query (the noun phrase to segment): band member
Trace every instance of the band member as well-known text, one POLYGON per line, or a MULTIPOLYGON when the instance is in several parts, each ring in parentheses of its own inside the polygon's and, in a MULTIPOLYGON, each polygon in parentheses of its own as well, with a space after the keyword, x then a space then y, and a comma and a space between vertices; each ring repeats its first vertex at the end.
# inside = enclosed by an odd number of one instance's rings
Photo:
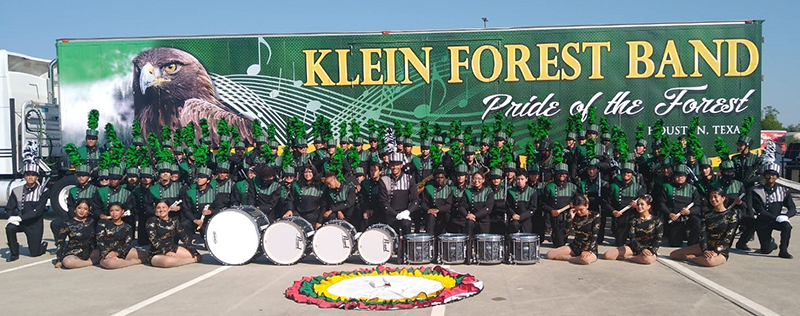
POLYGON ((701 195, 705 198, 708 199, 708 194, 712 188, 712 187, 719 179, 716 173, 712 172, 712 166, 711 161, 707 157, 703 157, 698 161, 697 166, 698 170, 697 174, 699 179, 695 185, 700 191, 701 195))
POLYGON ((564 246, 566 242, 568 230, 568 215, 567 211, 571 208, 570 203, 574 196, 579 192, 579 188, 574 184, 567 181, 568 173, 568 165, 561 163, 555 165, 555 172, 554 181, 548 184, 545 188, 543 196, 542 207, 544 213, 549 215, 551 226, 551 240, 556 248, 564 246))
POLYGON ((279 205, 282 201, 281 197, 283 192, 281 184, 276 180, 276 171, 271 167, 264 165, 260 165, 256 168, 258 176, 252 179, 252 185, 247 184, 247 192, 246 197, 249 205, 255 206, 262 212, 272 221, 283 216, 291 216, 295 205, 290 201, 286 201, 287 205, 284 205, 283 213, 278 212, 279 205))
MULTIPOLYGON (((106 206, 103 210, 103 212, 100 217, 102 219, 109 219, 109 206, 113 204, 118 204, 122 206, 124 214, 123 215, 123 221, 132 227, 135 225, 136 203, 135 196, 128 190, 122 186, 122 180, 123 176, 121 167, 113 167, 109 169, 110 185, 107 187, 99 189, 102 199, 104 191, 106 196, 105 203, 106 206)), ((133 230, 130 231, 132 238, 133 236, 133 230)))
MULTIPOLYGON (((780 167, 776 163, 766 164, 764 170, 764 177, 765 183, 754 188, 751 194, 750 200, 747 204, 752 206, 757 216, 755 221, 755 225, 761 247, 761 253, 768 254, 775 250, 776 246, 774 241, 771 236, 773 230, 779 230, 781 237, 779 251, 779 257, 783 258, 792 259, 793 257, 788 251, 789 242, 791 235, 792 226, 789 221, 790 218, 796 215, 796 207, 790 192, 786 187, 778 185, 776 182, 780 172, 780 167), (787 210, 785 214, 781 214, 784 207, 787 210)), ((745 247, 752 233, 747 236, 745 231, 740 238, 739 244, 744 240, 745 247)), ((748 214, 751 218, 754 214, 748 214)))
POLYGON ((292 192, 292 188, 294 184, 296 177, 296 173, 293 167, 287 165, 282 171, 283 176, 280 182, 281 183, 279 200, 275 210, 275 214, 280 215, 285 213, 293 208, 292 202, 293 198, 291 196, 292 192))
POLYGON ((515 232, 531 233, 533 229, 532 222, 533 216, 539 212, 538 207, 538 195, 535 188, 528 185, 528 175, 523 169, 517 172, 516 186, 509 188, 507 205, 509 206, 508 213, 508 233, 517 233, 515 232))
POLYGON ((112 202, 109 207, 109 219, 100 221, 97 226, 97 248, 100 252, 99 256, 100 260, 100 266, 107 269, 115 269, 122 268, 142 263, 142 259, 146 258, 146 253, 132 246, 133 227, 123 221, 124 210, 121 204, 112 202))
POLYGON ((723 264, 727 261, 729 249, 734 236, 734 232, 737 226, 737 219, 736 212, 727 207, 726 200, 727 198, 724 191, 718 188, 715 188, 710 191, 709 199, 711 206, 711 211, 705 214, 704 219, 705 228, 700 243, 684 248, 673 251, 670 255, 671 258, 677 260, 688 260, 700 265, 708 267, 713 267, 723 264))
POLYGON ((431 235, 437 236, 441 234, 445 231, 450 220, 452 206, 454 197, 452 187, 446 184, 446 176, 443 169, 438 169, 433 172, 434 179, 426 184, 420 197, 420 209, 424 212, 426 232, 431 235))
POLYGON ((492 207, 492 211, 489 215, 490 227, 489 233, 503 235, 507 232, 507 217, 510 217, 509 212, 509 208, 507 205, 507 197, 509 190, 513 187, 515 182, 504 182, 502 172, 498 169, 494 169, 489 172, 488 176, 489 182, 488 186, 492 190, 494 197, 494 203, 492 207))
MULTIPOLYGON (((597 260, 597 233, 599 229, 598 213, 589 211, 589 200, 586 195, 576 194, 568 205, 569 209, 568 213, 567 224, 575 231, 575 239, 568 245, 560 246, 555 249, 549 251, 546 255, 546 259, 568 261, 572 263, 586 265, 593 263, 597 260)), ((565 177, 568 174, 564 173, 565 177)))
POLYGON ((630 236, 630 240, 625 244, 616 248, 608 250, 603 256, 603 259, 610 260, 628 260, 632 262, 643 264, 651 264, 656 261, 658 252, 663 234, 663 222, 660 217, 651 213, 653 200, 652 196, 644 194, 637 198, 635 209, 639 216, 630 219, 628 236, 630 236))
POLYGON ((390 225, 403 236, 411 232, 412 223, 411 218, 412 213, 417 212, 419 207, 419 199, 417 191, 416 183, 411 175, 404 174, 402 170, 404 163, 404 158, 402 153, 393 153, 389 155, 390 169, 390 174, 381 177, 379 183, 379 199, 383 210, 377 211, 378 221, 390 225))
POLYGON ((758 157, 754 154, 750 152, 750 144, 752 141, 750 137, 746 136, 747 131, 743 127, 740 134, 741 134, 737 141, 737 152, 739 152, 730 158, 733 163, 735 168, 735 179, 740 181, 748 188, 752 188, 758 181, 760 177, 759 174, 758 157))
POLYGON ((19 259, 19 244, 17 238, 17 233, 21 232, 25 233, 28 244, 30 255, 34 257, 40 256, 46 252, 47 242, 42 242, 43 232, 43 216, 47 209, 46 203, 49 198, 49 193, 48 189, 38 183, 39 173, 38 166, 33 163, 25 164, 23 175, 25 180, 25 184, 13 189, 6 205, 5 209, 9 217, 6 227, 6 235, 9 247, 10 256, 6 259, 7 263, 19 259))
POLYGON ((91 215, 89 203, 84 200, 78 201, 73 213, 73 217, 64 223, 63 227, 61 227, 56 241, 57 249, 58 247, 55 268, 66 268, 71 269, 80 268, 96 264, 99 259, 99 251, 94 249, 95 239, 95 222, 91 215))
MULTIPOLYGON (((461 232, 469 236, 467 248, 472 250, 472 241, 477 233, 488 233, 490 228, 489 215, 492 211, 494 203, 494 192, 489 188, 484 186, 485 181, 485 177, 481 172, 477 172, 472 175, 472 186, 465 191, 460 204, 459 215, 454 216, 456 223, 461 224, 461 232)), ((467 257, 467 263, 472 263, 472 252, 468 250, 467 257)))
MULTIPOLYGON (((97 147, 99 131, 97 130, 99 118, 99 111, 92 109, 88 115, 88 127, 85 136, 85 146, 78 148, 78 153, 80 154, 80 158, 86 163, 89 168, 88 171, 96 176, 97 169, 101 154, 101 150, 97 147)), ((74 204, 69 208, 74 210, 74 204)))
POLYGON ((597 159, 592 159, 587 163, 586 173, 586 177, 577 184, 582 193, 589 197, 590 201, 590 211, 600 214, 599 220, 600 222, 600 230, 597 235, 598 239, 598 244, 602 244, 604 237, 607 216, 613 216, 606 205, 607 203, 604 197, 608 197, 609 193, 609 185, 601 176, 599 166, 600 161, 597 159))
MULTIPOLYGON (((634 172, 635 164, 628 162, 621 164, 621 180, 611 184, 609 199, 606 207, 611 210, 612 217, 612 230, 615 240, 615 246, 620 247, 624 245, 629 237, 630 227, 630 221, 636 216, 630 209, 624 212, 621 211, 626 207, 634 208, 638 204, 634 201, 646 193, 645 187, 640 183, 635 180, 634 172)), ((651 200, 648 205, 653 203, 651 200)))
POLYGON ((155 214, 155 206, 157 201, 163 200, 168 202, 169 216, 175 219, 184 225, 183 229, 192 226, 193 216, 190 216, 191 212, 183 202, 181 196, 182 188, 182 184, 174 181, 170 163, 160 162, 158 166, 159 177, 158 182, 154 184, 150 187, 149 194, 145 194, 145 206, 147 218, 155 214))
POLYGON ((201 261, 201 256, 194 248, 190 241, 187 233, 179 222, 177 218, 170 217, 170 203, 166 200, 162 199, 154 203, 155 207, 155 216, 150 218, 146 224, 147 230, 151 245, 148 255, 148 260, 153 266, 167 268, 180 266, 201 261), (178 245, 179 239, 183 243, 183 247, 178 245))
POLYGON ((673 173, 673 182, 662 185, 659 191, 660 197, 655 199, 660 203, 660 213, 666 215, 667 224, 665 231, 670 247, 680 247, 686 238, 688 246, 697 244, 699 240, 702 228, 701 215, 704 213, 702 199, 696 187, 687 184, 687 167, 684 165, 677 165, 673 173), (688 239, 686 235, 687 228, 689 230, 688 239))
POLYGON ((63 224, 72 217, 75 215, 70 212, 74 210, 78 200, 86 200, 89 204, 91 209, 95 210, 99 213, 102 208, 102 202, 98 193, 98 188, 94 185, 90 183, 90 167, 86 165, 78 165, 75 172, 76 178, 76 187, 70 188, 67 200, 68 212, 62 216, 53 220, 50 225, 55 240, 58 238, 58 232, 63 228, 63 224))
POLYGON ((317 228, 321 227, 324 203, 323 194, 323 184, 319 181, 315 172, 315 168, 312 165, 308 164, 301 169, 301 179, 295 182, 292 188, 291 196, 293 200, 291 202, 292 207, 289 211, 285 212, 283 216, 301 216, 317 228))
POLYGON ((369 166, 369 177, 361 182, 361 188, 360 192, 362 204, 363 219, 365 223, 365 227, 379 222, 378 219, 384 218, 380 215, 378 215, 379 211, 383 209, 380 199, 380 182, 382 171, 382 165, 376 162, 372 162, 369 166))
MULTIPOLYGON (((235 183, 230 179, 230 175, 225 163, 222 166, 218 165, 216 169, 216 179, 212 180, 210 185, 215 189, 215 195, 211 209, 212 213, 216 213, 223 209, 235 206, 240 204, 240 194, 237 192, 235 183)), ((255 157, 257 155, 251 155, 251 157, 255 157)))
POLYGON ((326 208, 322 216, 322 224, 334 219, 345 220, 351 223, 359 218, 353 218, 355 208, 356 192, 356 187, 349 183, 340 181, 336 172, 328 171, 323 179, 327 189, 324 195, 326 208))
POLYGON ((184 229, 190 236, 201 227, 205 227, 204 224, 208 222, 213 214, 212 205, 216 196, 215 189, 211 187, 211 170, 206 167, 199 167, 197 171, 195 182, 188 189, 184 191, 182 199, 186 209, 188 210, 186 215, 191 221, 182 222, 184 229))
POLYGON ((430 148, 431 144, 429 140, 423 140, 420 147, 421 153, 419 156, 412 157, 411 162, 413 164, 415 172, 415 179, 418 183, 427 179, 432 176, 433 172, 433 165, 432 160, 430 154, 430 148))

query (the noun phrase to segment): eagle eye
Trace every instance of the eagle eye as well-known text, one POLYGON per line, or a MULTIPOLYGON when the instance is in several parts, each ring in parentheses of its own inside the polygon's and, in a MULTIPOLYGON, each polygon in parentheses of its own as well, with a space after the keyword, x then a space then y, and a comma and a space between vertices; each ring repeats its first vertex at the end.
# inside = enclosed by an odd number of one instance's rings
POLYGON ((168 73, 174 73, 178 68, 178 64, 174 62, 172 62, 162 67, 162 69, 168 73))

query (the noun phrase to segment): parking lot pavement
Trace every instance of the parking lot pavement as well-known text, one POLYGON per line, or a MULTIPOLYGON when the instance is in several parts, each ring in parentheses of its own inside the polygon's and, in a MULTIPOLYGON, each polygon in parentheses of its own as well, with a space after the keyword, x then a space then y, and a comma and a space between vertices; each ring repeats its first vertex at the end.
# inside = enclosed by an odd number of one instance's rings
MULTIPOLYGON (((0 304, 4 315, 39 315, 56 313, 70 315, 111 315, 121 311, 135 315, 334 315, 355 312, 324 309, 296 303, 285 298, 283 292, 296 280, 330 271, 364 268, 356 256, 339 266, 320 265, 311 255, 294 266, 273 266, 263 257, 245 266, 231 267, 220 266, 211 256, 205 256, 202 263, 171 269, 161 269, 148 266, 136 266, 117 271, 108 271, 98 267, 89 267, 72 271, 53 268, 54 255, 50 253, 36 258, 27 257, 24 238, 21 234, 23 244, 21 260, 10 263, 0 262, 0 304)), ((600 261, 588 266, 579 266, 567 263, 543 260, 534 265, 450 266, 457 271, 472 274, 484 282, 484 292, 474 297, 442 307, 402 311, 381 312, 390 315, 574 315, 578 314, 601 315, 751 315, 736 302, 661 263, 645 266, 619 261, 600 261)), ((796 261, 777 258, 776 252, 769 256, 734 251, 729 262, 717 268, 705 268, 685 263, 672 263, 694 272, 720 287, 736 293, 779 314, 794 315, 800 306, 794 295, 800 289, 796 261)), ((55 248, 49 230, 44 234, 53 254, 55 248)), ((672 248, 662 247, 659 253, 667 257, 672 248)), ((7 257, 9 249, 5 246, 0 249, 1 258, 7 257)), ((800 248, 795 243, 789 251, 800 255, 800 248)), ((550 249, 546 243, 541 249, 543 254, 550 249)), ((601 253, 610 247, 604 244, 600 249, 601 253)), ((5 245, 5 234, 1 235, 0 242, 5 245)), ((758 245, 756 241, 750 243, 751 248, 758 245)), ((5 227, 5 221, 0 221, 0 227, 5 227)))

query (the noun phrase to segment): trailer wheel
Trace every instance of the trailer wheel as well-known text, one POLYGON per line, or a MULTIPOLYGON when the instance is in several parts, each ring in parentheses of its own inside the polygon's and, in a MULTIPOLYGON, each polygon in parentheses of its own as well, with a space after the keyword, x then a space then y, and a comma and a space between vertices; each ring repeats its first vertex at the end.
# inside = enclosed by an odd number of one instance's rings
POLYGON ((68 215, 68 211, 67 198, 69 194, 69 190, 74 187, 75 187, 77 183, 76 176, 72 175, 67 175, 60 179, 52 186, 51 190, 50 201, 51 207, 56 214, 65 219, 68 215))

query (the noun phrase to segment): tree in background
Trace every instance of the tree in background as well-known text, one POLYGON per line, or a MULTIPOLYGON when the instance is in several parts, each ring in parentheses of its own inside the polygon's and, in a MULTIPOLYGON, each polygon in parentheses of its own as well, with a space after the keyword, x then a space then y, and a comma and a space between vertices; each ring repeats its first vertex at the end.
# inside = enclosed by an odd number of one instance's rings
POLYGON ((771 106, 767 106, 762 110, 761 125, 761 130, 785 130, 782 124, 777 118, 779 114, 778 110, 771 106))

